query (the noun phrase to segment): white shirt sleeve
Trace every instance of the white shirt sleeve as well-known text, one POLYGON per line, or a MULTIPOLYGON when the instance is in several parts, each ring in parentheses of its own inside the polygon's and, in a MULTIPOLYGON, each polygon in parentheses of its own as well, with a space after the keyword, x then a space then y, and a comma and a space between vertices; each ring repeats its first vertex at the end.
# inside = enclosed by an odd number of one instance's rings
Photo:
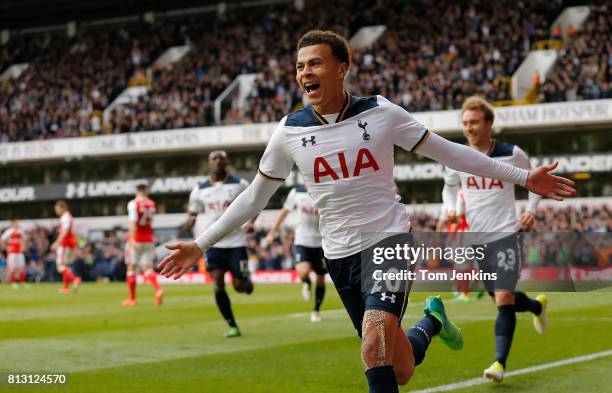
POLYGON ((288 210, 292 210, 296 208, 296 191, 294 187, 288 194, 288 195, 283 205, 283 208, 288 210))
POLYGON ((408 151, 412 151, 426 135, 427 131, 426 127, 415 119, 412 115, 398 105, 392 103, 382 96, 377 96, 379 104, 384 110, 384 118, 388 127, 392 134, 392 141, 395 145, 399 146, 408 151))
POLYGON ((66 213, 65 213, 61 216, 60 221, 61 229, 68 230, 70 229, 71 225, 71 221, 69 215, 66 213))
POLYGON ((525 186, 529 172, 527 170, 513 166, 491 158, 486 155, 466 146, 449 141, 432 132, 428 131, 423 140, 418 143, 414 150, 418 149, 417 153, 424 156, 437 161, 442 164, 458 171, 470 173, 479 176, 502 180, 511 183, 525 186))
POLYGON ((285 136, 284 125, 286 120, 286 116, 280 122, 270 139, 264 152, 259 164, 259 173, 269 180, 283 182, 289 175, 294 163, 289 154, 285 141, 285 136))
MULTIPOLYGON (((515 144, 513 152, 514 157, 514 161, 518 167, 528 170, 532 168, 528 157, 526 153, 515 144)), ((527 211, 533 213, 537 212, 537 208, 541 199, 541 196, 530 191, 528 197, 529 201, 526 210, 527 211)))
POLYGON ((130 222, 134 222, 138 221, 138 215, 135 201, 133 200, 128 203, 127 207, 129 220, 130 222))
POLYGON ((199 197, 199 189, 197 185, 191 192, 189 198, 189 211, 192 213, 203 213, 205 210, 204 204, 202 202, 199 197))

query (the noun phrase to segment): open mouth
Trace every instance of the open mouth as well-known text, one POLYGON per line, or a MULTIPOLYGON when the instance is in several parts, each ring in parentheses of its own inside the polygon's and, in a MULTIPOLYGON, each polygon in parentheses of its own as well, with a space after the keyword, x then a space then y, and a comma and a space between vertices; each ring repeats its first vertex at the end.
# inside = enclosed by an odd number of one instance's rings
POLYGON ((315 92, 319 90, 320 86, 320 84, 318 83, 305 83, 304 85, 304 89, 308 95, 315 92))

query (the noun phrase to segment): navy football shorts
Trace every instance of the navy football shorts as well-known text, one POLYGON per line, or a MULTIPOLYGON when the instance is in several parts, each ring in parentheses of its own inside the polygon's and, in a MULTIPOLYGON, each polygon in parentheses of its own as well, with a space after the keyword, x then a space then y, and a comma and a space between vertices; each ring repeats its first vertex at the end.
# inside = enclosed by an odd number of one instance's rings
POLYGON ((483 280, 483 284, 488 292, 503 291, 515 291, 520 275, 522 263, 522 250, 519 233, 513 233, 508 236, 483 245, 484 249, 484 259, 478 263, 481 270, 486 273, 496 273, 496 280, 483 280))
MULTIPOLYGON (((378 245, 375 245, 365 250, 347 257, 336 259, 327 259, 327 268, 331 278, 358 334, 361 338, 361 331, 364 314, 366 310, 382 310, 391 313, 399 318, 400 324, 407 305, 410 285, 403 285, 403 289, 398 292, 388 292, 372 290, 372 288, 363 288, 361 274, 362 258, 365 258, 362 263, 371 263, 372 251, 378 245)), ((411 264, 408 268, 412 270, 415 266, 411 264)), ((385 243, 389 244, 389 239, 386 239, 385 243)), ((376 285, 375 281, 372 286, 376 285)))
POLYGON ((317 275, 325 275, 327 272, 324 259, 323 250, 321 247, 316 248, 303 246, 299 245, 295 245, 294 248, 295 259, 296 263, 305 262, 309 262, 312 268, 317 275))
POLYGON ((219 269, 225 271, 231 271, 233 278, 244 281, 248 280, 250 276, 248 269, 248 257, 246 247, 226 248, 211 247, 206 253, 206 268, 209 272, 214 269, 219 269))

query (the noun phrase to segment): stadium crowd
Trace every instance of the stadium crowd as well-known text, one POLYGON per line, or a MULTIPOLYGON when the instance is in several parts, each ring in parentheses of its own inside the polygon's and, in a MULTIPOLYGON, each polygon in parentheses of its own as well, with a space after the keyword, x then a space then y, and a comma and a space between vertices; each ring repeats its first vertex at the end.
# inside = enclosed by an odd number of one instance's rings
MULTIPOLYGON (((298 12, 291 3, 230 9, 220 18, 215 13, 163 19, 152 24, 142 22, 120 27, 110 25, 83 29, 72 39, 61 33, 15 36, 0 48, 0 71, 18 61, 29 61, 30 66, 18 79, 0 82, 0 142, 189 127, 214 124, 213 102, 240 73, 260 73, 243 109, 234 98, 224 109, 224 124, 273 121, 302 103, 301 93, 294 79, 295 42, 304 29, 321 26, 349 36, 363 26, 386 23, 387 29, 371 49, 355 50, 348 83, 352 92, 358 95, 383 94, 410 111, 458 108, 466 95, 481 94, 492 100, 509 99, 506 77, 512 74, 536 41, 551 38, 550 24, 564 7, 562 0, 543 3, 535 0, 488 2, 421 1, 409 2, 383 0, 360 5, 360 13, 351 12, 356 4, 350 0, 331 3, 317 0, 298 12), (151 89, 135 103, 113 108, 107 123, 103 123, 102 111, 135 77, 151 89), (168 47, 186 44, 192 47, 190 53, 176 63, 153 68, 150 81, 143 71, 168 47)), ((610 14, 606 4, 595 6, 582 31, 575 32, 567 48, 562 50, 559 65, 541 88, 539 99, 545 101, 603 98, 610 96, 610 14)))
POLYGON ((102 131, 102 111, 127 85, 135 70, 147 65, 160 54, 171 42, 164 33, 164 29, 151 28, 144 23, 137 26, 114 28, 98 28, 82 31, 78 36, 71 38, 62 33, 55 33, 35 39, 26 37, 21 39, 17 36, 18 47, 32 45, 36 50, 29 49, 36 54, 29 62, 29 66, 16 80, 8 79, 0 84, 0 142, 81 136, 90 132, 97 133, 102 131))
MULTIPOLYGON (((117 228, 106 232, 94 240, 80 238, 73 269, 85 280, 123 280, 125 275, 124 247, 125 229, 117 228)), ((536 216, 535 233, 554 233, 561 232, 594 234, 612 232, 612 207, 606 205, 584 206, 577 208, 572 206, 556 209, 549 207, 539 209, 536 216)), ((56 228, 37 226, 26 231, 27 238, 26 255, 27 265, 26 274, 29 281, 60 281, 60 276, 56 273, 55 252, 50 249, 50 245, 57 235, 56 228)), ((290 229, 282 231, 272 244, 263 244, 267 231, 260 229, 249 237, 247 246, 253 269, 262 270, 288 269, 292 267, 293 259, 293 233, 290 229)), ((572 244, 585 244, 578 241, 581 237, 577 236, 571 238, 574 243, 566 242, 560 248, 558 238, 538 237, 538 241, 527 245, 526 254, 530 265, 556 265, 560 261, 574 261, 578 265, 595 266, 603 262, 591 257, 583 257, 587 254, 578 247, 571 248, 572 244)), ((415 233, 435 231, 439 218, 418 210, 411 215, 411 222, 415 233)), ((192 236, 189 225, 182 225, 177 232, 177 238, 187 238, 192 236)), ((609 259, 606 264, 612 265, 612 245, 607 244, 609 259)), ((0 252, 0 274, 5 264, 4 257, 0 252)))
POLYGON ((568 46, 560 50, 558 62, 547 79, 540 88, 539 100, 543 102, 555 102, 612 98, 612 42, 610 38, 612 34, 612 11, 610 3, 592 7, 589 17, 581 29, 572 34, 571 40, 568 46))

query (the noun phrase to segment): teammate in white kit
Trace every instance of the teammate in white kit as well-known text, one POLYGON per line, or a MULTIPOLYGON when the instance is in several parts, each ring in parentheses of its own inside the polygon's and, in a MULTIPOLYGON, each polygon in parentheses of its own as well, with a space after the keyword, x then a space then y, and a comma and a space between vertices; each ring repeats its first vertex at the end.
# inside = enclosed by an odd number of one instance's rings
POLYGON ((456 169, 520 184, 534 191, 559 198, 573 195, 572 181, 547 174, 553 167, 540 167, 530 172, 492 159, 468 147, 450 142, 429 131, 406 111, 380 96, 362 98, 351 96, 344 91, 343 84, 350 62, 348 44, 344 38, 332 32, 310 31, 299 40, 296 69, 296 78, 310 105, 283 118, 271 138, 260 162, 258 174, 249 187, 236 199, 219 220, 193 242, 181 242, 167 247, 174 251, 161 262, 162 274, 176 279, 186 272, 217 241, 262 210, 296 163, 319 213, 323 247, 330 275, 356 330, 362 338, 361 353, 365 372, 371 393, 398 392, 398 384, 406 384, 413 374, 415 365, 420 363, 431 340, 436 335, 452 349, 462 349, 463 334, 447 317, 440 297, 428 297, 425 306, 425 317, 405 334, 400 324, 407 300, 407 293, 371 293, 370 288, 361 288, 361 251, 369 251, 381 236, 366 237, 366 233, 395 232, 409 233, 409 218, 394 189, 393 174, 393 150, 395 145, 431 158, 456 169))
POLYGON ((54 208, 56 214, 60 221, 57 238, 50 248, 56 251, 56 265, 58 273, 62 274, 63 287, 61 292, 65 294, 69 294, 69 284, 72 283, 74 291, 78 290, 81 282, 81 277, 75 276, 71 269, 71 265, 74 259, 74 253, 77 246, 77 240, 74 234, 74 220, 72 215, 68 210, 68 204, 65 200, 60 200, 55 203, 54 208))
POLYGON ((9 277, 9 281, 15 289, 19 288, 19 284, 26 286, 25 261, 25 257, 24 253, 26 237, 25 233, 19 225, 18 221, 14 219, 11 222, 11 226, 3 232, 0 239, 2 243, 0 249, 5 248, 7 252, 7 264, 9 277))
POLYGON ((297 186, 290 191, 280 213, 266 239, 266 244, 272 244, 275 235, 291 210, 297 210, 299 215, 294 234, 295 269, 303 283, 302 294, 305 301, 309 300, 311 296, 311 281, 309 275, 311 268, 316 274, 316 283, 314 309, 311 314, 311 322, 321 322, 320 309, 325 293, 325 279, 326 271, 323 250, 321 246, 322 239, 319 230, 319 216, 312 199, 304 186, 297 186))
MULTIPOLYGON (((227 271, 231 271, 233 288, 238 292, 252 294, 254 287, 248 269, 248 258, 246 246, 246 232, 252 231, 252 222, 246 228, 237 228, 221 237, 214 247, 208 248, 206 252, 206 268, 212 277, 216 303, 222 315, 227 322, 230 328, 225 337, 239 337, 241 333, 233 314, 229 297, 225 289, 224 275, 227 271)), ((198 184, 192 191, 189 198, 189 209, 191 214, 197 217, 195 224, 195 233, 198 235, 220 218, 237 197, 250 185, 246 180, 228 174, 227 169, 228 161, 226 151, 214 151, 209 154, 208 162, 209 168, 209 179, 198 184)))
MULTIPOLYGON (((444 204, 447 208, 450 221, 456 221, 455 209, 458 191, 462 190, 466 208, 466 217, 472 231, 486 244, 484 267, 497 273, 499 279, 485 284, 498 309, 498 314, 495 326, 496 357, 494 363, 484 371, 484 376, 499 383, 503 378, 516 324, 516 312, 528 311, 533 313, 535 330, 542 335, 546 327, 546 313, 547 299, 544 294, 533 299, 514 289, 520 275, 521 261, 521 252, 516 234, 520 229, 529 230, 535 222, 535 215, 540 196, 530 192, 528 206, 517 221, 514 184, 505 181, 488 178, 448 169, 446 174, 443 195, 444 204)), ((530 169, 529 159, 525 152, 515 145, 499 142, 491 138, 494 119, 494 109, 487 101, 480 97, 474 96, 467 99, 461 108, 463 131, 471 148, 486 154, 496 160, 508 163, 524 169, 530 169)))
POLYGON ((127 266, 126 281, 130 296, 121 303, 125 306, 132 306, 136 304, 136 270, 140 269, 144 274, 145 283, 150 282, 154 290, 154 303, 161 306, 163 299, 163 291, 159 285, 157 279, 157 274, 153 269, 154 257, 154 236, 152 224, 155 215, 157 211, 155 202, 149 198, 148 184, 139 184, 136 189, 136 193, 135 198, 128 202, 127 208, 129 220, 129 229, 128 240, 125 246, 125 261, 127 266))

